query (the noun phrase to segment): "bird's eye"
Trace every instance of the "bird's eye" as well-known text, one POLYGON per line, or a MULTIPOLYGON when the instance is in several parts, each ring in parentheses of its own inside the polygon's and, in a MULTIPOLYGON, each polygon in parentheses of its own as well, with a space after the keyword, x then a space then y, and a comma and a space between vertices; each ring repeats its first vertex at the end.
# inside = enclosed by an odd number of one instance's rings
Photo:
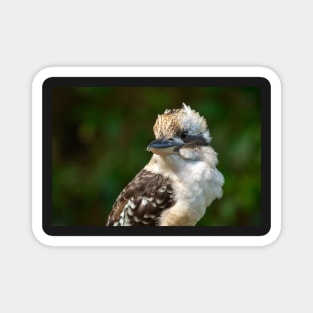
POLYGON ((187 137, 188 136, 188 132, 186 131, 185 131, 181 133, 181 136, 183 139, 187 137))

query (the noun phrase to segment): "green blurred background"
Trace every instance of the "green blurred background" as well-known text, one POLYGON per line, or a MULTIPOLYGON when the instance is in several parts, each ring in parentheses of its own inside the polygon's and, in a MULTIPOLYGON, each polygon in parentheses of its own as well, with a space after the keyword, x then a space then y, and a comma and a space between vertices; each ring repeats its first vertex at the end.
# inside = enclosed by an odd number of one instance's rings
POLYGON ((260 225, 261 201, 261 109, 259 88, 249 87, 135 87, 59 87, 53 89, 53 103, 52 107, 53 119, 52 193, 53 209, 53 225, 99 226, 104 225, 107 217, 116 198, 123 189, 151 158, 151 153, 146 151, 146 147, 154 138, 152 128, 158 114, 163 113, 165 109, 180 108, 183 101, 206 118, 212 138, 212 145, 219 155, 218 167, 225 177, 224 194, 223 199, 213 201, 202 220, 196 225, 203 226, 235 226, 260 225))

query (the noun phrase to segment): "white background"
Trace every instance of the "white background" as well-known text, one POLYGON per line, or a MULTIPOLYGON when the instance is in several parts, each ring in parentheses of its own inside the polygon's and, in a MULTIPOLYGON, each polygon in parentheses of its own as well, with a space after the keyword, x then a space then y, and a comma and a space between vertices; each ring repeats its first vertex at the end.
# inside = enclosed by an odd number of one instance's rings
POLYGON ((286 2, 282 1, 168 1, 54 1, 29 1, 2 1, 0 5, 0 77, 1 81, 0 132, 1 153, 0 158, 1 251, 0 283, 1 291, 0 312, 7 312, 189 312, 204 311, 211 312, 312 312, 312 228, 313 208, 310 200, 312 192, 312 108, 312 84, 313 56, 311 6, 309 1, 286 2), (281 79, 283 87, 283 228, 280 238, 271 246, 259 248, 49 248, 38 243, 31 233, 31 84, 33 76, 45 66, 142 66, 159 65, 190 66, 264 66, 274 69, 281 79))

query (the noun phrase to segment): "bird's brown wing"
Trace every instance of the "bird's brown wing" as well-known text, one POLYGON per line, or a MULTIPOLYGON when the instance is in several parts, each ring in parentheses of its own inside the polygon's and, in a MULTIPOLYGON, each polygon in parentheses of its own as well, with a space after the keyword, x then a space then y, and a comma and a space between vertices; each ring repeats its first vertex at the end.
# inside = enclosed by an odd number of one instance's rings
POLYGON ((160 174, 155 174, 143 169, 135 177, 124 189, 119 196, 114 204, 107 221, 107 226, 157 226, 158 224, 159 218, 162 212, 175 204, 175 195, 169 178, 167 178, 160 174))

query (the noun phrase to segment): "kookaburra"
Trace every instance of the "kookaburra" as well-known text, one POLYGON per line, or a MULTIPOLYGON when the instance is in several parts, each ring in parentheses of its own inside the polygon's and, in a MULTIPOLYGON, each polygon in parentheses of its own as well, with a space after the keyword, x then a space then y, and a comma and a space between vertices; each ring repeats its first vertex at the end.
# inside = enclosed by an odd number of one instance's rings
POLYGON ((204 215, 207 207, 211 204, 214 199, 222 197, 222 186, 224 182, 223 175, 216 169, 217 159, 217 154, 209 144, 211 139, 206 120, 184 103, 181 109, 166 110, 163 114, 158 116, 153 129, 156 139, 148 145, 147 150, 153 153, 151 160, 122 191, 114 204, 107 221, 107 226, 194 226, 204 215))

